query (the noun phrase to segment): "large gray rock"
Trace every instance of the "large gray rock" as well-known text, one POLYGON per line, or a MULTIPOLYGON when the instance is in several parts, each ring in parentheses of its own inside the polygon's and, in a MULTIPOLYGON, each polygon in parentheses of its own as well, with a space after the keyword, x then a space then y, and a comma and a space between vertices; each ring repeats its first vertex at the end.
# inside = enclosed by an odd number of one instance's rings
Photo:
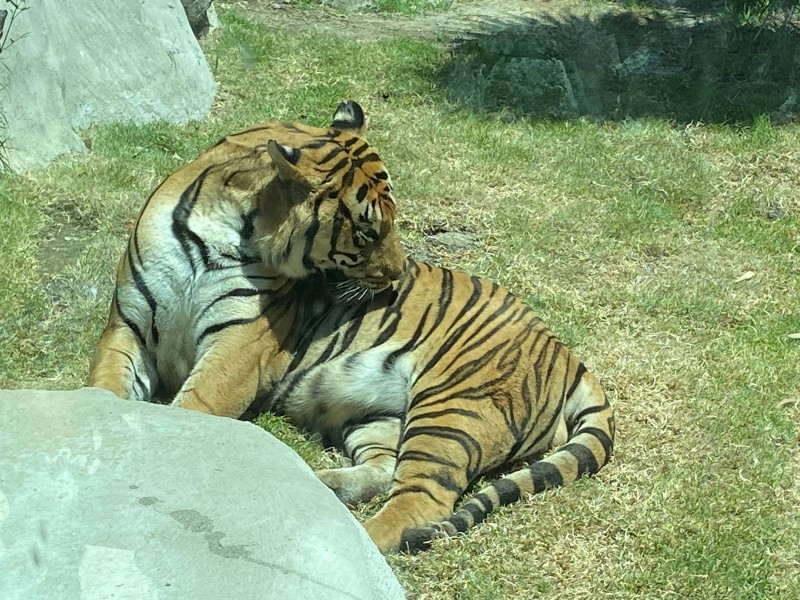
POLYGON ((214 30, 219 24, 213 0, 180 0, 183 6, 192 29, 196 36, 202 36, 214 30))
MULTIPOLYGON (((8 122, 8 129, 0 134, 7 139, 8 157, 14 170, 47 165, 56 155, 69 151, 86 151, 78 131, 96 122, 125 122, 142 123, 157 120, 179 123, 206 117, 212 105, 216 87, 211 71, 191 30, 181 4, 168 0, 116 0, 111 8, 106 0, 36 0, 15 20, 9 38, 17 40, 0 54, 5 67, 0 68, 0 107, 8 122)), ((8 1, 0 0, 0 10, 13 10, 8 1)))
POLYGON ((196 600, 280 599, 373 600, 404 597, 398 582, 362 527, 294 452, 255 425, 163 406, 122 401, 106 391, 86 388, 72 392, 0 391, 0 599, 9 600, 191 599, 196 600))
POLYGON ((577 115, 578 105, 571 84, 562 61, 554 59, 543 59, 524 57, 514 57, 499 61, 490 71, 491 90, 500 106, 505 105, 521 109, 525 113, 542 117, 569 118, 577 115))

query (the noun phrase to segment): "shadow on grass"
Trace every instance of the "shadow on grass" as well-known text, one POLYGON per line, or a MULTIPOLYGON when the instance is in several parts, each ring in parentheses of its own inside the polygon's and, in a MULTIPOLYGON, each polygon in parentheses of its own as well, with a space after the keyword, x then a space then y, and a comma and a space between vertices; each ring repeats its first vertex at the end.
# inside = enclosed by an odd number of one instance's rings
POLYGON ((691 16, 641 16, 626 12, 613 12, 594 17, 574 16, 566 18, 529 19, 455 45, 451 59, 437 74, 451 101, 476 112, 498 113, 544 119, 586 117, 608 120, 654 116, 685 122, 749 122, 761 115, 769 115, 776 124, 791 122, 800 112, 800 102, 797 97, 800 80, 800 28, 786 26, 774 29, 731 25, 720 20, 691 16))

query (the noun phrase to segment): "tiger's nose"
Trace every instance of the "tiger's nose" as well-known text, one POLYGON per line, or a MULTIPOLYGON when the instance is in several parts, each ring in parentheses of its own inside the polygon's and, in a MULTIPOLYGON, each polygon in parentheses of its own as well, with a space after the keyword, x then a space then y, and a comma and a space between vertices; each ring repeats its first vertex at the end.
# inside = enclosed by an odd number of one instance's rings
POLYGON ((405 273, 407 269, 407 260, 404 259, 399 265, 383 265, 368 274, 368 279, 382 287, 387 287, 402 277, 405 273))
POLYGON ((407 270, 408 266, 408 260, 404 257, 402 261, 399 265, 388 267, 385 272, 385 276, 389 279, 393 281, 400 279, 404 275, 407 270))

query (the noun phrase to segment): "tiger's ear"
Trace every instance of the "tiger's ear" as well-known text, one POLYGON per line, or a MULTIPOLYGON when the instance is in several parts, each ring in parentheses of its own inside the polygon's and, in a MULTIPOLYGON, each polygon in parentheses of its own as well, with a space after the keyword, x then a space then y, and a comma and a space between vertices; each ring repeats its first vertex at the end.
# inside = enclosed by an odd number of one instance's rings
POLYGON ((266 146, 270 157, 280 179, 285 182, 290 180, 307 182, 298 169, 297 164, 300 158, 301 151, 296 148, 280 144, 274 140, 269 140, 266 146))
POLYGON ((365 117, 362 107, 356 102, 352 100, 348 100, 340 103, 337 108, 332 120, 331 127, 335 129, 346 131, 356 136, 364 138, 366 131, 365 117))

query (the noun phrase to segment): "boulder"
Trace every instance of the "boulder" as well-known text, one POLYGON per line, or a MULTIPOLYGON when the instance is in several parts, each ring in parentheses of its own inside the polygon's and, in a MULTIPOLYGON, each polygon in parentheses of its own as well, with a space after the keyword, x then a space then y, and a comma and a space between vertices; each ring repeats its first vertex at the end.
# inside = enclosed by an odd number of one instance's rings
POLYGON ((0 596, 3 600, 126 599, 139 600, 185 598, 194 600, 283 599, 402 599, 403 591, 364 529, 293 451, 253 424, 158 405, 125 401, 96 388, 65 392, 0 391, 0 596))
POLYGON ((490 71, 489 80, 489 93, 497 103, 497 109, 506 106, 525 114, 548 118, 570 118, 576 116, 578 111, 578 104, 572 89, 572 85, 561 60, 522 57, 499 60, 490 71))
MULTIPOLYGON (((7 121, 7 128, 0 136, 4 138, 11 167, 18 170, 47 165, 55 156, 68 151, 86 151, 78 132, 94 123, 107 122, 143 123, 159 120, 180 124, 205 118, 212 105, 217 90, 212 73, 186 19, 182 6, 170 0, 116 0, 111 10, 106 0, 37 0, 18 16, 10 28, 9 39, 17 41, 5 48, 0 56, 0 108, 7 121)), ((0 10, 13 10, 9 2, 0 0, 0 10)))
POLYGON ((199 37, 207 34, 214 30, 219 24, 213 0, 181 0, 183 6, 192 29, 195 35, 199 37))

